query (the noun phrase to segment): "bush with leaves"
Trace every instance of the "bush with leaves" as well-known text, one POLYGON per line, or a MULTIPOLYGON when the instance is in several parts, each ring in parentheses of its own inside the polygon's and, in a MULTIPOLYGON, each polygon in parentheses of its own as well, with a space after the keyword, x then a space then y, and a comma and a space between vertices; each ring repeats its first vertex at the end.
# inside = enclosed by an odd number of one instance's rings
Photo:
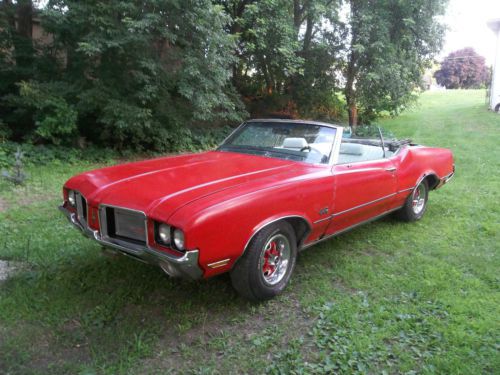
POLYGON ((14 155, 15 159, 13 167, 11 171, 3 170, 1 176, 5 179, 17 185, 23 185, 28 175, 24 171, 24 164, 23 162, 24 154, 19 147, 14 155))
MULTIPOLYGON (((69 145, 80 136, 95 144, 112 146, 117 149, 130 148, 141 150, 169 150, 171 141, 161 138, 169 133, 169 139, 184 132, 181 128, 193 122, 204 125, 209 122, 238 121, 243 113, 237 94, 230 84, 231 71, 230 67, 235 58, 233 54, 234 38, 225 32, 225 26, 231 21, 220 6, 215 5, 209 0, 189 1, 166 0, 139 2, 124 0, 97 1, 49 0, 40 13, 42 28, 51 35, 51 41, 45 45, 38 45, 34 63, 25 67, 32 70, 30 80, 17 81, 16 93, 9 87, 10 93, 0 103, 0 113, 4 112, 10 128, 22 128, 15 138, 69 145)), ((15 71, 20 65, 5 58, 2 62, 2 73, 15 71)), ((15 11, 18 3, 11 3, 5 8, 15 11)), ((15 25, 10 25, 10 35, 15 35, 15 25)))

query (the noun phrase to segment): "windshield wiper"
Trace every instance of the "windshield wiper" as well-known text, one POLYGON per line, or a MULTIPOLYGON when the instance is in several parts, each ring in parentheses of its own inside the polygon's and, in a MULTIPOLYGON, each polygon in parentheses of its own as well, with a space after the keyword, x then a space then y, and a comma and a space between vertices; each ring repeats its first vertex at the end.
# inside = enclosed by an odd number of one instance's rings
POLYGON ((301 152, 291 150, 272 148, 274 147, 261 147, 246 145, 221 145, 217 150, 223 150, 246 151, 244 150, 251 151, 261 153, 267 156, 274 154, 282 155, 287 158, 291 157, 306 159, 308 155, 301 152))
POLYGON ((218 149, 218 150, 223 149, 245 150, 260 151, 264 152, 265 150, 261 147, 252 146, 248 145, 221 145, 218 149))

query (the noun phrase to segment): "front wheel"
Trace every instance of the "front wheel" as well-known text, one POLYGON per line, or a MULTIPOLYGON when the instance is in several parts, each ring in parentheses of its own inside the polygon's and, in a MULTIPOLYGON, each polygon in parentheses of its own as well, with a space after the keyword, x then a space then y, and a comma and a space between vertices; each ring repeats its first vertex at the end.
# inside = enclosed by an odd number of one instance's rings
POLYGON ((412 221, 416 221, 422 218, 426 210, 427 206, 428 196, 429 190, 428 185, 426 180, 424 180, 415 188, 407 199, 404 206, 398 211, 397 210, 397 215, 401 220, 410 222, 412 221))
POLYGON ((233 286, 239 294, 249 300, 256 301, 269 299, 281 293, 285 288, 289 280, 295 266, 297 255, 297 246, 295 232, 289 223, 284 221, 269 225, 256 234, 250 243, 246 251, 233 268, 230 274, 233 286))

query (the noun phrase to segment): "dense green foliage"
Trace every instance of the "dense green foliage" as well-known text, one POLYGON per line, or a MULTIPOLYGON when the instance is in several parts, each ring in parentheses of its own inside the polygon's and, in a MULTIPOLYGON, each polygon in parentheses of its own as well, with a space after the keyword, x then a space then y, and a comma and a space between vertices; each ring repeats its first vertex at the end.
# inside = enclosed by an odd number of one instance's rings
POLYGON ((441 44, 443 31, 437 17, 443 13, 446 0, 420 0, 411 2, 395 0, 182 0, 116 0, 104 1, 50 0, 37 10, 31 0, 1 0, 0 8, 0 137, 20 141, 84 146, 89 142, 118 149, 175 150, 197 142, 190 129, 208 129, 221 124, 234 124, 246 116, 291 116, 340 121, 346 118, 348 107, 351 123, 356 124, 358 110, 362 121, 368 123, 384 111, 395 115, 412 101, 423 71, 441 44))
POLYGON ((349 42, 345 48, 346 60, 342 70, 346 82, 344 90, 348 105, 351 124, 357 124, 357 111, 361 109, 366 122, 377 117, 377 111, 384 110, 396 114, 415 99, 414 89, 421 84, 422 73, 425 68, 429 67, 433 57, 441 49, 444 26, 435 21, 435 16, 444 13, 446 2, 431 0, 418 0, 406 1, 380 0, 375 2, 364 0, 350 0, 350 11, 345 28, 349 42))
MULTIPOLYGON (((209 1, 181 1, 173 0, 151 1, 146 3, 129 1, 90 1, 52 0, 40 14, 43 29, 51 35, 52 42, 37 45, 36 70, 32 76, 13 83, 18 88, 18 94, 5 96, 3 109, 5 122, 18 125, 23 119, 33 120, 34 129, 31 133, 28 126, 13 129, 16 139, 28 136, 32 141, 44 140, 67 143, 78 136, 103 144, 113 145, 119 148, 138 148, 172 150, 186 147, 177 145, 185 138, 189 138, 189 131, 182 126, 186 122, 222 119, 237 120, 239 114, 237 109, 238 101, 229 83, 234 39, 223 30, 230 20, 220 6, 215 6, 209 1)), ((4 68, 3 73, 8 76, 9 70, 4 68)), ((16 61, 15 69, 21 65, 16 61)))
POLYGON ((466 48, 453 52, 446 56, 441 64, 441 68, 434 73, 437 83, 449 89, 467 89, 484 87, 489 79, 489 71, 485 63, 485 58, 481 56, 472 48, 466 48))
POLYGON ((55 208, 60 201, 62 183, 72 174, 111 163, 72 159, 72 164, 55 160, 46 165, 30 166, 27 186, 17 187, 0 179, 0 260, 9 260, 17 270, 8 280, 0 283, 0 373, 5 374, 255 374, 495 374, 500 366, 498 339, 500 332, 500 294, 498 273, 500 262, 498 221, 500 216, 500 206, 493 204, 498 200, 500 183, 499 116, 484 107, 484 91, 452 91, 423 93, 418 109, 407 111, 398 118, 385 120, 382 125, 400 138, 410 138, 419 143, 452 148, 458 173, 446 186, 430 193, 428 210, 420 222, 402 223, 389 217, 358 228, 307 250, 300 256, 289 286, 279 298, 258 305, 248 304, 234 292, 227 277, 191 282, 169 279, 158 269, 125 257, 111 258, 102 255, 100 246, 79 234, 55 208))

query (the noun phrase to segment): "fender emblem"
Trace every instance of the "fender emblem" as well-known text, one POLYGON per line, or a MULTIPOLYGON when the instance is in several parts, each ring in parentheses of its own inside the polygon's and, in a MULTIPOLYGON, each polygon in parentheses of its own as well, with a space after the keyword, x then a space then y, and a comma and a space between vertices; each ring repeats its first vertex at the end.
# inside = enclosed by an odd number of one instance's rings
POLYGON ((326 208, 322 208, 319 212, 320 215, 324 215, 328 214, 329 210, 328 207, 324 207, 326 208))

